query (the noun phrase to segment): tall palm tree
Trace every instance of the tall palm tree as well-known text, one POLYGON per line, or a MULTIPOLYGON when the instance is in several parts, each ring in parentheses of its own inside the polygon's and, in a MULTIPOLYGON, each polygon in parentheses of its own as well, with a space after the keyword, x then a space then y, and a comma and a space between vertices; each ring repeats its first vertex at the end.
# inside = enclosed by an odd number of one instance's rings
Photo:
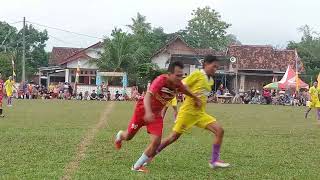
POLYGON ((132 18, 132 25, 127 25, 127 27, 129 27, 132 31, 133 33, 137 35, 140 34, 144 34, 151 31, 152 27, 151 29, 151 24, 146 22, 146 16, 144 16, 139 13, 137 13, 137 17, 136 18, 132 18))

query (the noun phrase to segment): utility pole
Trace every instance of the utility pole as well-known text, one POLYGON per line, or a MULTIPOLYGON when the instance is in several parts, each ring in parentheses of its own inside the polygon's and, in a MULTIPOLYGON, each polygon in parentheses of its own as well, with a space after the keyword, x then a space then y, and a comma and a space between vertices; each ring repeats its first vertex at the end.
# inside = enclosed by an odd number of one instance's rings
POLYGON ((24 16, 23 19, 23 27, 22 31, 23 37, 23 47, 22 62, 22 79, 21 77, 22 82, 25 82, 25 31, 26 21, 24 16))

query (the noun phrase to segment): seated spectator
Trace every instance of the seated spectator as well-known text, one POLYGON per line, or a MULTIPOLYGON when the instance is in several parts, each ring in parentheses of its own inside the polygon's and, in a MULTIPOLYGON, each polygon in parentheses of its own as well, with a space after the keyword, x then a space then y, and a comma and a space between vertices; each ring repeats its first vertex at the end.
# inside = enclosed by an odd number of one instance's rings
POLYGON ((121 94, 120 95, 118 91, 116 91, 115 98, 116 102, 117 101, 121 100, 119 98, 121 94))
POLYGON ((89 92, 87 91, 85 91, 84 95, 83 100, 90 100, 89 92))
POLYGON ((265 89, 263 89, 263 94, 262 94, 265 99, 267 104, 270 104, 272 101, 271 94, 269 90, 265 89))
POLYGON ((110 101, 111 99, 111 92, 109 90, 107 93, 107 101, 110 101))
POLYGON ((77 100, 83 100, 83 95, 81 91, 78 95, 77 100))
POLYGON ((97 100, 98 98, 97 94, 94 89, 90 95, 90 99, 93 100, 97 100))
POLYGON ((118 98, 119 101, 124 101, 124 97, 121 93, 120 96, 118 98))
POLYGON ((59 91, 58 99, 63 99, 64 95, 64 92, 63 91, 59 91))

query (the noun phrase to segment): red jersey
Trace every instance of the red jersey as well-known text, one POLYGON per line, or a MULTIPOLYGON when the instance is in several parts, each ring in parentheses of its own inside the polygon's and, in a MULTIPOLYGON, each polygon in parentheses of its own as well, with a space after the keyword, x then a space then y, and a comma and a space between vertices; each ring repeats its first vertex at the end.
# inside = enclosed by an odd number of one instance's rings
POLYGON ((142 126, 146 126, 148 133, 155 135, 160 136, 162 135, 163 125, 163 117, 161 116, 161 112, 164 106, 171 100, 175 97, 178 91, 183 92, 185 88, 181 81, 177 84, 173 84, 168 81, 168 75, 163 74, 157 77, 151 84, 148 90, 152 95, 151 98, 151 105, 152 111, 155 116, 153 122, 146 123, 143 118, 145 114, 144 104, 143 102, 143 98, 139 99, 136 106, 134 113, 130 122, 128 126, 128 134, 135 134, 142 126))
POLYGON ((3 96, 4 82, 1 78, 0 81, 0 96, 3 96))
POLYGON ((182 92, 186 89, 185 88, 181 81, 177 84, 173 84, 168 81, 168 75, 166 74, 165 74, 158 76, 151 84, 149 89, 148 92, 152 94, 151 103, 152 111, 155 112, 161 112, 161 111, 166 104, 175 97, 176 97, 177 92, 182 92))

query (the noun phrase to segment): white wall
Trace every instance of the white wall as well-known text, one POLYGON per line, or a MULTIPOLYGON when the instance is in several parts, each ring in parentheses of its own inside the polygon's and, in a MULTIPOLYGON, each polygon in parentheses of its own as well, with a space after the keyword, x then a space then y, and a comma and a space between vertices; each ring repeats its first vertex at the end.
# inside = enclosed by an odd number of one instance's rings
MULTIPOLYGON (((90 62, 90 60, 86 59, 81 59, 79 60, 80 64, 80 69, 98 69, 97 65, 90 62)), ((76 59, 75 61, 69 62, 67 64, 67 68, 77 68, 78 66, 78 62, 76 59)))
POLYGON ((166 62, 170 59, 170 55, 166 53, 161 53, 151 59, 152 63, 156 64, 160 67, 159 68, 163 69, 167 68, 166 66, 166 62))
POLYGON ((102 54, 103 50, 102 48, 98 48, 96 49, 88 49, 86 52, 87 55, 93 58, 97 58, 96 59, 100 58, 100 54, 101 52, 102 54))

